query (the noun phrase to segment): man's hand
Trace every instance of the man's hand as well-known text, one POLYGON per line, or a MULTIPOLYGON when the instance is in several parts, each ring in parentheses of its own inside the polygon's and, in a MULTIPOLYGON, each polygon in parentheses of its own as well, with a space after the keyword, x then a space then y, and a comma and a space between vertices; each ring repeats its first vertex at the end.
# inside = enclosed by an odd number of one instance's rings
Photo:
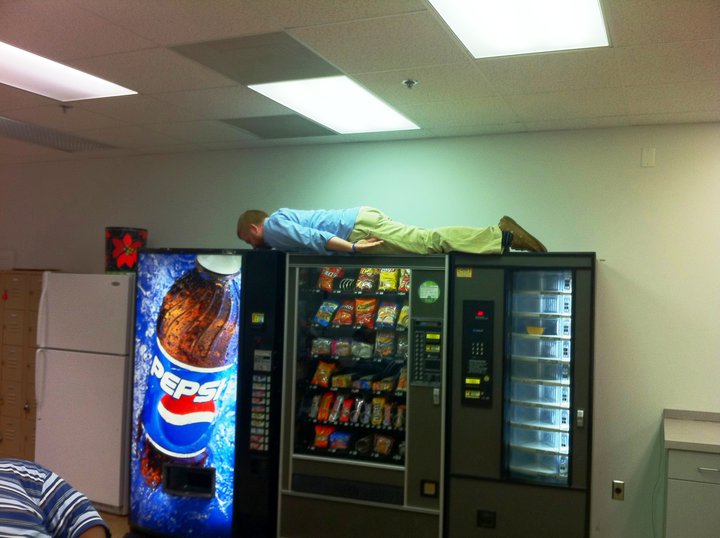
POLYGON ((361 239, 353 243, 337 237, 333 237, 325 244, 328 250, 351 253, 353 252, 358 253, 366 252, 379 245, 383 244, 383 240, 373 237, 361 239))
POLYGON ((375 237, 369 237, 371 238, 362 239, 358 240, 355 244, 355 252, 364 252, 370 250, 375 247, 384 243, 384 241, 375 237))

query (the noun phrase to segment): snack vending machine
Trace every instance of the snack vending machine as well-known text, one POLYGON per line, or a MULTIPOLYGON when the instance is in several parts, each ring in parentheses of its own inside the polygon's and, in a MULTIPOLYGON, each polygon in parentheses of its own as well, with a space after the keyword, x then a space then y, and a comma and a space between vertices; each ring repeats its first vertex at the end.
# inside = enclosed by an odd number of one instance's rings
POLYGON ((280 511, 279 536, 319 538, 386 536, 438 537, 441 527, 443 382, 445 359, 447 287, 447 256, 343 256, 323 257, 292 255, 288 256, 287 351, 280 478, 280 511))
POLYGON ((276 534, 277 486, 285 266, 285 254, 267 251, 148 249, 139 252, 136 304, 129 524, 133 535, 181 538, 270 537, 276 534))
POLYGON ((444 534, 447 538, 552 536, 556 538, 577 538, 588 535, 592 411, 591 406, 595 253, 563 254, 537 254, 513 253, 501 256, 478 256, 458 254, 450 255, 450 320, 452 327, 447 390, 446 447, 444 534))

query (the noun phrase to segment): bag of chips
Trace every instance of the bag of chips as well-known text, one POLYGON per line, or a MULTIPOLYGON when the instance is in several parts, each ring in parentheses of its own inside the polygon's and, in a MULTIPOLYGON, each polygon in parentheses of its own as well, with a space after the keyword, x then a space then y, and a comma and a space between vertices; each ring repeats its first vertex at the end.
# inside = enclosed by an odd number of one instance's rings
POLYGON ((330 355, 332 348, 332 340, 328 338, 316 338, 312 340, 311 349, 311 353, 314 355, 330 355))
POLYGON ((377 298, 355 298, 355 314, 356 318, 355 322, 357 326, 370 328, 370 329, 374 328, 375 316, 377 309, 377 298))
POLYGON ((344 276, 344 269, 341 267, 323 267, 318 278, 317 288, 323 291, 332 292, 334 287, 334 282, 335 278, 340 278, 344 276))
POLYGON ((348 432, 334 431, 328 436, 329 444, 329 448, 335 450, 347 450, 349 446, 352 435, 348 432))
POLYGON ((410 312, 409 305, 402 305, 397 321, 397 328, 407 329, 409 325, 410 317, 410 312))
POLYGON ((339 326, 348 326, 352 325, 354 321, 355 303, 353 299, 348 299, 343 301, 339 308, 337 310, 332 320, 332 325, 339 326))
POLYGON ((384 301, 379 305, 376 323, 377 328, 394 328, 398 318, 399 310, 398 304, 394 302, 384 301))
POLYGON ((395 292, 398 288, 400 270, 396 268, 381 268, 379 276, 378 291, 387 292, 395 292))
POLYGON ((335 428, 327 426, 315 426, 315 436, 313 446, 316 448, 327 448, 329 444, 329 437, 335 430, 335 428))
POLYGON ((335 363, 330 363, 323 361, 319 361, 315 372, 311 381, 311 384, 316 385, 323 387, 329 387, 330 379, 332 373, 336 370, 337 366, 335 363))
POLYGON ((375 453, 384 456, 388 456, 391 454, 394 443, 394 438, 389 436, 384 435, 376 434, 374 438, 374 444, 373 448, 375 453))
POLYGON ((318 310, 313 319, 314 322, 321 326, 325 327, 329 326, 334 315, 336 310, 339 308, 340 304, 338 301, 332 300, 325 300, 320 306, 318 310))
POLYGON ((389 357, 395 354, 395 345, 396 333, 391 331, 380 331, 376 334, 375 351, 375 355, 381 357, 389 357))
POLYGON ((354 289, 358 292, 373 292, 376 288, 380 270, 379 268, 361 268, 357 279, 356 280, 354 289))
POLYGON ((409 269, 405 268, 400 270, 399 282, 398 287, 398 292, 403 293, 409 293, 410 289, 410 280, 411 274, 409 269))

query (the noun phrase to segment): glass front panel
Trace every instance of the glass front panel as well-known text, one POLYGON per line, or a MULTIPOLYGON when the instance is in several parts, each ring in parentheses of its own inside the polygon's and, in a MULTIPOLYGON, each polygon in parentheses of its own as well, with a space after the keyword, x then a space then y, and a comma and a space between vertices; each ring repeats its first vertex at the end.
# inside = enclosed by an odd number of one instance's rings
POLYGON ((297 327, 294 451, 296 455, 378 463, 400 466, 404 465, 407 379, 410 273, 408 268, 350 267, 299 268, 297 327))
POLYGON ((518 271, 513 274, 509 303, 510 307, 508 358, 505 407, 505 463, 508 476, 519 480, 564 485, 569 484, 569 458, 571 442, 570 426, 572 355, 572 328, 573 274, 569 271, 518 271))

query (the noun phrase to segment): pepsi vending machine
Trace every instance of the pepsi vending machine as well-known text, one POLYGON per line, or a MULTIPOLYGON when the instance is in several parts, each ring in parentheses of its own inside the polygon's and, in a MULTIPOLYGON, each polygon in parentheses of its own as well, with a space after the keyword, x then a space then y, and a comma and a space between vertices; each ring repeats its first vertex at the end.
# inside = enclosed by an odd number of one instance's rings
POLYGON ((133 536, 222 538, 234 536, 263 537, 276 535, 277 476, 282 332, 285 277, 285 255, 272 251, 145 249, 139 253, 136 306, 129 521, 133 536))

